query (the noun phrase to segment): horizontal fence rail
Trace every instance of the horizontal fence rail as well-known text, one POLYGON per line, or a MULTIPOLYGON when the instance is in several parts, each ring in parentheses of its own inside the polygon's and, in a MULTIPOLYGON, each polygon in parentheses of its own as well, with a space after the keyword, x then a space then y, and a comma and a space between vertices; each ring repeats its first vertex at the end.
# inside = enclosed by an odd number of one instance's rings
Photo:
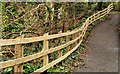
POLYGON ((113 3, 111 3, 108 7, 101 11, 99 11, 91 16, 87 18, 87 20, 83 23, 82 27, 74 30, 70 32, 71 31, 64 32, 66 33, 61 33, 52 35, 48 35, 48 33, 44 34, 43 36, 35 37, 27 38, 23 38, 23 36, 18 37, 20 38, 12 39, 1 39, 0 42, 0 46, 16 45, 15 46, 15 54, 18 54, 14 57, 16 58, 13 60, 4 61, 0 62, 1 69, 6 68, 12 66, 14 66, 14 72, 22 72, 23 68, 22 67, 22 63, 24 63, 38 58, 43 57, 43 68, 42 66, 39 70, 38 68, 35 72, 32 73, 38 72, 42 72, 55 65, 66 58, 67 57, 74 51, 78 48, 81 43, 87 29, 88 25, 103 17, 108 14, 109 14, 109 13, 113 8, 113 3), (41 52, 31 55, 24 57, 23 56, 22 44, 30 43, 34 42, 38 42, 36 41, 43 41, 43 50, 41 52), (58 38, 60 41, 59 46, 54 47, 49 49, 48 46, 49 45, 48 40, 53 39, 55 38, 58 38), (55 51, 59 51, 59 58, 49 63, 48 63, 49 61, 48 54, 55 52, 55 51), (63 56, 61 51, 63 47, 64 48, 65 48, 66 46, 67 53, 64 55, 63 56), (66 37, 66 42, 65 44, 61 44, 61 37, 66 37), (72 48, 73 49, 69 50, 69 45, 71 45, 72 43, 72 48), (68 36, 72 35, 72 39, 70 42, 70 37, 68 36))

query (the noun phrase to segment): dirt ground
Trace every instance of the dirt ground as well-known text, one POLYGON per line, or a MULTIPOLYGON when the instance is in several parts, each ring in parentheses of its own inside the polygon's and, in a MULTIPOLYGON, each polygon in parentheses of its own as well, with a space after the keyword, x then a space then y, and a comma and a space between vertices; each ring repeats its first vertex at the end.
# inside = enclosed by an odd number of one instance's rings
POLYGON ((88 38, 88 43, 86 45, 88 46, 90 50, 89 50, 87 58, 86 57, 85 65, 78 68, 73 71, 74 72, 118 72, 118 31, 117 33, 118 22, 119 18, 118 20, 118 14, 120 15, 120 13, 111 13, 110 14, 107 20, 104 21, 98 24, 96 24, 96 25, 92 31, 91 32, 89 37, 88 38))

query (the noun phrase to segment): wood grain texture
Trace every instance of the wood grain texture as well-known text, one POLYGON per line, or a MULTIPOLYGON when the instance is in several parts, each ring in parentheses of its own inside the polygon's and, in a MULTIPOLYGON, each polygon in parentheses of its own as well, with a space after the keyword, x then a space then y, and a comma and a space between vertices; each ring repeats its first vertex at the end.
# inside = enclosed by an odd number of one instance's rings
MULTIPOLYGON (((48 50, 49 49, 48 46, 48 40, 44 40, 43 43, 43 48, 42 52, 48 50)), ((44 55, 43 58, 43 66, 47 65, 48 63, 48 59, 49 61, 48 55, 44 55)), ((45 34, 44 35, 44 36, 48 36, 48 33, 47 33, 45 34)))
MULTIPOLYGON (((69 42, 70 40, 69 34, 67 37, 66 35, 66 42, 69 42)), ((67 52, 69 52, 70 46, 67 46, 66 49, 67 52)), ((71 32, 69 31, 71 30, 67 31, 67 32, 71 32)))
MULTIPOLYGON (((77 34, 78 32, 74 34, 76 40, 77 37, 77 34)), ((77 41, 76 41, 74 46, 78 45, 77 44, 77 41)), ((75 30, 77 30, 76 28, 75 30)))
MULTIPOLYGON (((62 37, 61 37, 57 39, 59 40, 58 46, 59 44, 59 47, 62 43, 62 37)), ((62 55, 62 50, 60 48, 59 53, 59 57, 63 56, 62 55)), ((63 32, 61 31, 58 33, 61 34, 63 32)))
MULTIPOLYGON (((75 34, 72 35, 72 40, 76 39, 75 38, 75 34)), ((75 44, 74 42, 72 45, 72 48, 74 48, 75 44)))
MULTIPOLYGON (((14 58, 16 59, 24 57, 23 56, 23 46, 21 45, 15 45, 15 53, 14 58)), ((23 65, 22 64, 18 64, 14 66, 14 73, 18 73, 19 72, 21 74, 22 74, 23 69, 23 65)), ((18 39, 22 39, 23 37, 23 35, 17 38, 18 39)))

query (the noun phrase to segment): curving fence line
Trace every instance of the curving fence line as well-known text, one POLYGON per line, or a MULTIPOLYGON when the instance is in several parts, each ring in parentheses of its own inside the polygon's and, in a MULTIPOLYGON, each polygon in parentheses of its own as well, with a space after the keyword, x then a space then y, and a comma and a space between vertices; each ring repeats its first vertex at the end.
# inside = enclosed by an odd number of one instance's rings
POLYGON ((91 16, 87 18, 87 20, 83 23, 82 27, 74 30, 70 32, 71 31, 64 32, 66 33, 61 33, 52 35, 48 35, 48 33, 44 34, 44 36, 36 37, 27 38, 23 38, 23 36, 21 36, 16 39, 1 39, 0 42, 0 46, 16 45, 15 46, 15 53, 18 55, 16 55, 14 60, 4 61, 5 62, 0 62, 0 69, 6 68, 12 66, 14 66, 14 72, 22 72, 23 69, 22 64, 23 63, 33 60, 38 58, 43 57, 43 67, 40 68, 33 72, 33 73, 38 72, 42 72, 53 66, 63 60, 67 57, 74 51, 78 48, 81 43, 87 29, 88 25, 103 17, 108 14, 109 14, 109 13, 113 8, 113 3, 111 3, 108 7, 101 11, 99 11, 91 16), (43 41, 43 50, 41 52, 31 55, 24 57, 23 56, 23 51, 22 44, 30 43, 34 42, 38 42, 36 41, 43 41), (52 48, 49 49, 48 46, 49 45, 48 40, 53 39, 55 38, 58 38, 59 40, 59 46, 52 48), (59 51, 59 58, 49 63, 48 63, 49 61, 48 54, 55 52, 55 51, 59 51), (66 46, 66 51, 68 52, 64 55, 62 55, 62 48, 65 48, 66 46), (60 37, 66 37, 66 43, 64 44, 62 44, 62 38, 60 37), (69 48, 70 48, 69 45, 72 44, 72 48, 70 51, 69 48), (70 37, 72 37, 72 40, 70 40, 70 37))

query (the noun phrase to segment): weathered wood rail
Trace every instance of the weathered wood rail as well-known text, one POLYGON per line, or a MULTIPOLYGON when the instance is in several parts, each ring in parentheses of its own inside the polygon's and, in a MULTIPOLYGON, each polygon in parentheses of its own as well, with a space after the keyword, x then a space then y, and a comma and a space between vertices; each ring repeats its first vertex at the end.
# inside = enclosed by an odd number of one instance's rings
POLYGON ((67 33, 61 33, 52 35, 48 35, 48 33, 44 34, 44 35, 39 37, 23 38, 23 36, 20 37, 16 39, 1 39, 0 42, 0 46, 16 45, 15 46, 15 58, 14 60, 4 61, 0 62, 0 67, 1 69, 6 68, 12 66, 14 66, 14 72, 22 72, 23 69, 22 64, 23 63, 33 60, 38 58, 43 57, 43 67, 40 67, 42 68, 36 70, 35 72, 42 72, 46 70, 56 64, 63 60, 68 56, 74 51, 76 50, 81 43, 87 29, 88 25, 103 17, 108 14, 109 14, 109 13, 113 8, 113 3, 111 3, 108 7, 103 10, 98 12, 87 18, 87 20, 83 23, 82 27, 74 30, 70 32, 70 31, 65 32, 67 33), (43 50, 40 52, 29 56, 23 57, 23 51, 22 44, 30 43, 34 42, 38 42, 36 41, 43 41, 43 50), (53 38, 58 38, 59 40, 59 46, 52 48, 49 49, 48 47, 49 43, 48 43, 50 39, 55 39, 53 38), (55 51, 59 51, 59 58, 49 63, 48 53, 49 54, 55 52, 55 51), (63 47, 64 48, 65 48, 66 46, 67 53, 64 55, 63 56, 61 51, 63 47), (62 37, 66 37, 66 43, 64 44, 60 43, 62 42, 61 39, 62 37), (72 44, 72 48, 73 49, 69 50, 70 49, 69 45, 72 44), (70 35, 72 35, 72 40, 70 40, 70 35))

